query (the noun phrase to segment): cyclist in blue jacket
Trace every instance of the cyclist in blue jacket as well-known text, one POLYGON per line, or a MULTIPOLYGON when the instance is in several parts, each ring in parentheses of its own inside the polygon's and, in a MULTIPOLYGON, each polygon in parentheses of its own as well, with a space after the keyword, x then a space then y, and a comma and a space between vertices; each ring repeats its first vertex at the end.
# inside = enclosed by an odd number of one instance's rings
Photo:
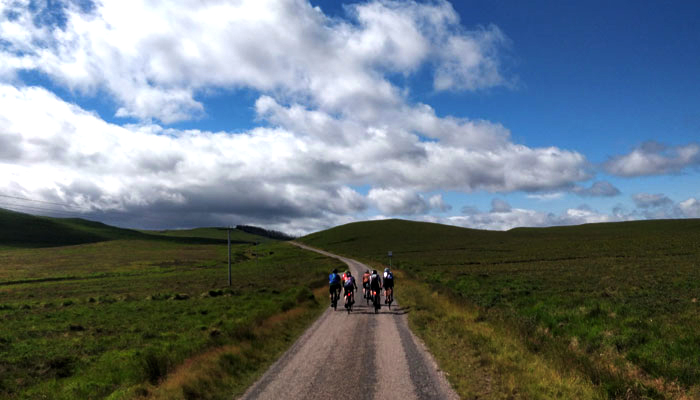
POLYGON ((341 289, 341 278, 338 274, 338 270, 334 268, 332 272, 329 276, 329 289, 331 305, 329 306, 333 307, 334 299, 334 295, 339 297, 341 289))

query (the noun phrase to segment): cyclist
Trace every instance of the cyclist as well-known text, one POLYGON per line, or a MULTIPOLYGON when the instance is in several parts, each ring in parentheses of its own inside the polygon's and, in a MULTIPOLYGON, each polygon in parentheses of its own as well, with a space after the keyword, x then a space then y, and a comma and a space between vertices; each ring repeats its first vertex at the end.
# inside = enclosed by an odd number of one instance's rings
POLYGON ((334 268, 329 277, 329 289, 331 305, 332 308, 334 301, 334 295, 339 295, 341 288, 341 278, 338 274, 338 270, 334 268))
POLYGON ((384 277, 383 282, 383 287, 385 291, 385 304, 388 304, 393 299, 393 295, 394 279, 393 274, 389 268, 385 268, 383 276, 384 277))
POLYGON ((366 270, 363 275, 362 283, 363 287, 363 295, 366 299, 368 296, 369 284, 370 274, 369 270, 366 270))
POLYGON ((382 281, 380 276, 377 272, 376 270, 373 270, 371 275, 370 276, 370 289, 371 291, 375 291, 377 292, 377 296, 379 296, 381 291, 382 285, 382 281))
MULTIPOLYGON (((357 290, 357 286, 354 277, 352 276, 350 271, 346 271, 345 275, 344 288, 344 293, 346 305, 347 308, 347 302, 348 294, 357 290)), ((353 298, 352 303, 354 303, 354 299, 353 298)))

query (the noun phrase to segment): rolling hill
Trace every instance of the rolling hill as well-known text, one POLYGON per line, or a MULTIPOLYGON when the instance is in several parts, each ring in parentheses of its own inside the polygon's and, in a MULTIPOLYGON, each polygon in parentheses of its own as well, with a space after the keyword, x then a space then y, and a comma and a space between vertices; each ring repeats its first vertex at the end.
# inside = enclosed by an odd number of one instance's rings
MULTIPOLYGON (((105 241, 126 239, 139 240, 163 240, 181 243, 221 243, 227 240, 226 228, 207 228, 155 231, 125 229, 115 227, 98 222, 77 218, 56 218, 30 215, 0 208, 0 247, 19 248, 30 248, 53 247, 101 242, 105 241)), ((251 234, 240 230, 232 229, 231 240, 235 243, 262 243, 274 240, 267 237, 251 234)))
POLYGON ((36 216, 7 210, 0 209, 0 246, 13 247, 50 247, 99 242, 109 240, 136 238, 144 238, 144 234, 133 230, 123 229, 110 226, 97 222, 74 218, 66 219, 36 216))

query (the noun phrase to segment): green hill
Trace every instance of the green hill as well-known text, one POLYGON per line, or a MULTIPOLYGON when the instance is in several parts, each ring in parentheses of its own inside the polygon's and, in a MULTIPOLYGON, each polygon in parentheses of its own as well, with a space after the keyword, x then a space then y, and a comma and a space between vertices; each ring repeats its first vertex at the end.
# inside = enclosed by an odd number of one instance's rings
MULTIPOLYGON (((144 230, 140 232, 149 234, 176 238, 197 238, 221 240, 227 240, 227 228, 215 227, 209 228, 182 229, 172 230, 166 230, 154 231, 144 230)), ((231 229, 231 241, 239 243, 266 243, 274 240, 266 237, 252 234, 236 229, 231 229)))
POLYGON ((145 235, 136 231, 113 227, 102 223, 75 218, 66 219, 36 216, 0 209, 0 246, 9 247, 50 247, 99 242, 109 240, 136 238, 143 238, 145 235))
MULTIPOLYGON (((152 231, 144 230, 139 231, 114 227, 98 222, 75 218, 57 218, 37 216, 6 210, 0 208, 0 247, 15 248, 29 248, 54 247, 92 243, 114 240, 128 239, 145 240, 163 240, 180 243, 202 244, 211 243, 221 243, 227 241, 227 233, 225 228, 203 228, 179 230, 152 231)), ((231 240, 235 243, 265 243, 273 240, 269 238, 232 229, 231 240)))
POLYGON ((700 398, 700 219, 623 222, 547 228, 519 228, 504 232, 474 230, 436 224, 394 220, 353 223, 309 235, 298 240, 310 245, 366 261, 379 269, 388 263, 387 251, 393 251, 393 265, 398 269, 397 300, 415 309, 408 315, 417 333, 423 337, 464 397, 492 398, 500 390, 502 397, 525 398, 589 398, 590 394, 575 388, 578 384, 592 385, 602 398, 700 398))

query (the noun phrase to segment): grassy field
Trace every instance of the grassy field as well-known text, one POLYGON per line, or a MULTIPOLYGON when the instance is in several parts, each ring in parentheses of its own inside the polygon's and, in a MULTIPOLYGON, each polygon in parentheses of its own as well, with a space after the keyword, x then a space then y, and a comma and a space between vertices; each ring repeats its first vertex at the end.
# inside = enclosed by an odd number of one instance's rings
MULTIPOLYGON (((144 230, 140 232, 152 235, 164 236, 174 238, 203 238, 219 240, 227 240, 227 228, 197 228, 195 229, 169 230, 153 231, 144 230)), ((273 242, 274 240, 263 236, 255 235, 235 229, 231 229, 231 240, 237 242, 260 243, 264 243, 273 242)))
POLYGON ((377 266, 388 263, 387 251, 393 251, 393 261, 410 285, 413 296, 402 295, 402 283, 397 283, 397 294, 401 302, 413 306, 410 318, 413 327, 424 338, 465 398, 587 398, 594 395, 603 398, 700 398, 700 220, 651 221, 535 229, 517 229, 507 232, 489 232, 423 223, 390 220, 346 225, 299 239, 307 244, 372 262, 377 266), (462 354, 463 363, 455 362, 455 354, 462 354))
MULTIPOLYGON (((71 236, 85 242, 68 246, 38 247, 28 234, 29 246, 15 240, 0 251, 0 399, 172 398, 228 398, 243 390, 276 359, 324 308, 325 302, 317 303, 313 290, 325 286, 325 275, 340 262, 309 253, 282 242, 270 242, 258 245, 238 244, 233 245, 232 287, 227 287, 227 244, 201 230, 179 238, 157 237, 132 231, 125 236, 122 230, 99 225, 103 237, 95 241, 95 232, 71 236), (104 231, 116 230, 118 239, 111 241, 104 231), (201 233, 206 240, 188 240, 201 233)), ((73 232, 75 221, 51 220, 65 233, 73 232)), ((84 221, 77 221, 79 232, 85 225, 84 221)))

